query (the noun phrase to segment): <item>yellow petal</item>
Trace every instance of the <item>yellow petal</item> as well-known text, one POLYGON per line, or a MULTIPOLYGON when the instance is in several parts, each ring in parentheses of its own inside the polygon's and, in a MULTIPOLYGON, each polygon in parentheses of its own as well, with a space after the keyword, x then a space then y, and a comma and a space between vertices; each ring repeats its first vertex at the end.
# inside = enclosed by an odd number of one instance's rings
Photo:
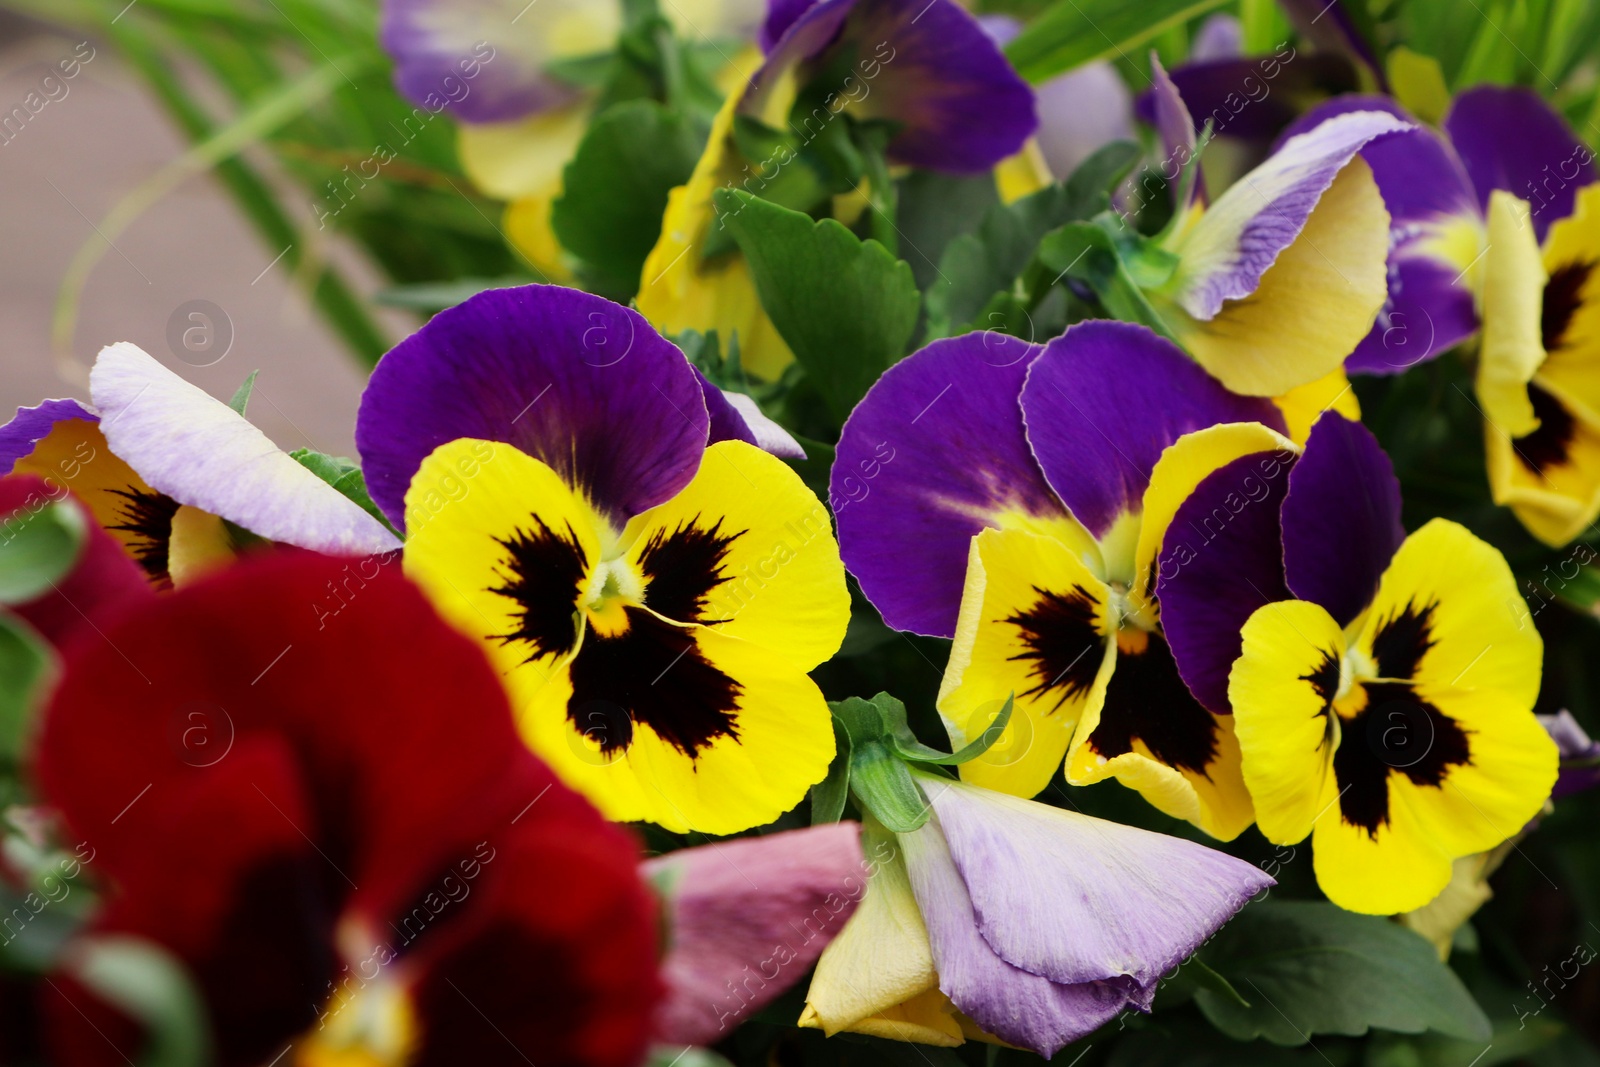
POLYGON ((506 235, 515 250, 550 282, 560 284, 570 283, 574 276, 564 257, 563 250, 553 230, 551 216, 554 200, 560 196, 561 190, 559 183, 552 189, 542 194, 524 196, 508 204, 503 218, 506 235))
POLYGON ((1490 857, 1487 852, 1455 859, 1449 884, 1438 896, 1424 906, 1400 916, 1402 923, 1429 940, 1433 944, 1442 960, 1447 960, 1457 930, 1493 896, 1487 877, 1490 857))
POLYGON ((1303 447, 1316 420, 1324 411, 1333 410, 1353 421, 1359 421, 1361 417, 1359 402, 1344 370, 1341 366, 1325 377, 1296 388, 1274 399, 1274 403, 1283 414, 1290 438, 1294 443, 1303 447))
POLYGON ((168 545, 168 572, 175 588, 181 587, 228 564, 237 556, 232 541, 221 518, 191 506, 180 506, 173 517, 168 545))
POLYGON ((1539 425, 1526 389, 1546 356, 1540 337, 1545 274, 1526 203, 1501 189, 1490 195, 1488 214, 1488 243, 1483 259, 1483 284, 1480 309, 1482 326, 1476 389, 1480 406, 1499 435, 1525 436, 1539 425))
POLYGON ((588 102, 564 107, 512 122, 484 124, 461 124, 458 129, 458 151, 464 171, 473 184, 488 196, 510 202, 534 194, 554 195, 551 190, 559 191, 563 170, 574 154, 587 129, 591 109, 588 102))
MULTIPOLYGON (((1333 903, 1347 910, 1378 915, 1390 915, 1419 908, 1437 896, 1449 882, 1452 870, 1451 857, 1437 844, 1409 805, 1410 782, 1391 774, 1388 821, 1371 833, 1342 819, 1337 804, 1331 805, 1316 823, 1313 839, 1313 867, 1319 886, 1333 903)), ((1350 743, 1362 743, 1364 738, 1356 738, 1350 743)))
POLYGON ((994 174, 1000 199, 1003 204, 1010 204, 1022 198, 1047 187, 1053 183, 1053 176, 1036 139, 1031 137, 1018 152, 1000 162, 995 168, 994 174))
POLYGON ((982 755, 960 767, 962 780, 1027 798, 1042 792, 1065 757, 1075 726, 1090 705, 1102 699, 1112 660, 1110 589, 1092 573, 1081 557, 1056 540, 1025 531, 985 529, 972 539, 966 583, 950 658, 937 703, 954 745, 959 747, 978 737, 992 722, 1008 697, 1014 695, 1013 715, 998 741, 982 755))
POLYGON ((1209 322, 1192 318, 1175 302, 1161 301, 1161 311, 1178 339, 1203 367, 1230 389, 1243 395, 1278 396, 1335 372, 1370 329, 1387 296, 1388 213, 1368 166, 1357 157, 1340 172, 1313 210, 1297 239, 1281 252, 1250 297, 1228 302, 1209 322))
POLYGON ((17 461, 10 473, 31 474, 42 477, 53 490, 60 485, 76 494, 89 509, 96 522, 130 551, 144 540, 138 533, 116 528, 127 523, 124 514, 128 501, 119 492, 155 495, 155 491, 121 459, 111 452, 97 423, 86 419, 68 419, 57 422, 46 436, 38 441, 30 454, 17 461))

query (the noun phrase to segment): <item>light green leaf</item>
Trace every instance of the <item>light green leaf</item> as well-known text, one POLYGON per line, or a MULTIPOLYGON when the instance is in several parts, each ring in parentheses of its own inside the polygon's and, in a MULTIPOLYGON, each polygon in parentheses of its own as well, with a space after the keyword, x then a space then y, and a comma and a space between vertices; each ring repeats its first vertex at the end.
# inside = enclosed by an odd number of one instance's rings
POLYGON ((254 385, 260 370, 256 370, 251 372, 234 394, 229 402, 229 406, 242 417, 246 415, 248 402, 252 394, 254 385))
POLYGON ((1219 1030, 1241 1042, 1259 1037, 1282 1046, 1303 1045, 1317 1034, 1361 1035, 1374 1028, 1410 1034, 1429 1031, 1480 1042, 1489 1039, 1490 1021, 1452 970, 1440 961, 1433 947, 1419 935, 1386 919, 1346 912, 1327 902, 1267 901, 1245 908, 1203 951, 1204 960, 1250 1003, 1247 1007, 1213 989, 1196 990, 1194 1003, 1219 1030))
POLYGON ((147 1039, 136 1067, 202 1067, 209 1059, 210 1037, 204 1003, 185 969, 175 957, 153 942, 126 936, 102 936, 85 940, 74 955, 70 970, 78 981, 145 1027, 147 1039))
POLYGON ((851 738, 843 723, 836 716, 832 721, 836 745, 836 755, 824 780, 810 789, 812 825, 837 822, 841 817, 848 797, 852 748, 851 738))
POLYGON ((18 761, 48 680, 54 674, 55 658, 48 646, 22 621, 0 612, 0 761, 14 763, 18 761))
POLYGON ((364 481, 364 477, 358 465, 347 457, 336 457, 302 448, 290 453, 291 457, 311 471, 380 522, 397 537, 401 536, 371 498, 364 481))
POLYGON ((916 326, 921 300, 909 265, 874 240, 862 241, 834 219, 817 220, 734 189, 715 193, 716 209, 747 259, 764 308, 836 418, 842 422, 883 371, 904 355, 916 326))
POLYGON ((67 500, 46 503, 34 510, 26 507, 0 525, 0 603, 9 604, 27 603, 48 591, 71 571, 81 554, 87 533, 87 520, 79 506, 67 500))
MULTIPOLYGON (((1126 321, 1142 323, 1163 336, 1171 336, 1169 329, 1145 297, 1121 256, 1116 241, 1106 229, 1093 223, 1069 223, 1044 238, 1038 249, 1038 261, 1054 279, 1071 278, 1084 282, 1093 290, 1101 305, 1113 317, 1126 321)), ((1144 271, 1149 277, 1158 277, 1159 271, 1151 268, 1144 271)))
POLYGON ((851 761, 850 787, 859 804, 891 831, 902 833, 916 830, 926 823, 930 815, 928 802, 904 761, 881 740, 853 741, 851 761))
POLYGON ((1140 47, 1174 26, 1223 6, 1226 0, 1142 0, 1138 4, 1123 0, 1061 0, 1030 23, 1004 50, 1022 76, 1034 84, 1096 59, 1136 53, 1140 47))
POLYGON ((918 763, 945 766, 955 766, 971 761, 989 750, 1003 735, 1013 712, 1014 695, 1008 695, 1007 700, 990 725, 971 742, 954 753, 944 753, 918 742, 910 733, 909 729, 891 736, 891 743, 902 758, 918 763))

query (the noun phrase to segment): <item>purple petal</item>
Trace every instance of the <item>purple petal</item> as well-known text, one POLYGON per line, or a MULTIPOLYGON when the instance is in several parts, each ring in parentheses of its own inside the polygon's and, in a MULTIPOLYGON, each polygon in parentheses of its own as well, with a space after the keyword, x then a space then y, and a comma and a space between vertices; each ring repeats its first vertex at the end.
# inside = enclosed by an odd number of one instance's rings
POLYGON ((38 441, 46 437, 58 422, 76 419, 98 422, 99 416, 75 399, 48 399, 33 407, 20 408, 14 418, 0 429, 0 474, 9 473, 16 462, 30 455, 38 441))
POLYGON ((1045 481, 1028 446, 1018 401, 1029 366, 1043 349, 1001 334, 976 333, 934 342, 890 368, 869 391, 844 425, 831 474, 830 493, 845 563, 890 627, 935 636, 953 636, 960 604, 971 538, 1008 512, 1060 519, 1066 514, 1045 481))
POLYGON ((181 378, 134 345, 122 342, 103 349, 90 373, 90 389, 109 449, 154 489, 178 502, 233 522, 262 538, 332 555, 371 555, 400 549, 399 541, 365 510, 273 444, 261 431, 227 405, 181 378))
POLYGON ((754 399, 747 395, 723 391, 715 386, 696 369, 709 417, 709 445, 728 440, 735 440, 753 445, 781 458, 806 459, 806 454, 796 439, 779 424, 764 414, 754 399))
MULTIPOLYGON (((1198 60, 1176 67, 1170 74, 1199 129, 1209 120, 1215 134, 1236 138, 1270 139, 1295 120, 1305 101, 1353 90, 1358 84, 1353 67, 1343 57, 1332 55, 1295 55, 1292 51, 1257 57, 1198 60)), ((1154 120, 1154 91, 1148 90, 1137 99, 1138 115, 1149 123, 1154 120)))
POLYGON ((698 374, 679 351, 633 311, 596 296, 554 286, 532 285, 484 292, 439 314, 382 358, 364 392, 355 435, 371 497, 398 527, 403 521, 404 493, 423 459, 441 444, 464 437, 506 442, 552 466, 620 527, 629 517, 672 497, 692 479, 706 445, 709 421, 698 374))
POLYGON ((1243 25, 1236 16, 1226 13, 1216 13, 1207 18, 1195 34, 1190 50, 1190 61, 1199 62, 1238 57, 1243 54, 1243 25))
MULTIPOLYGON (((983 172, 1020 149, 1036 127, 1033 94, 974 17, 952 0, 821 0, 791 22, 752 81, 743 108, 760 111, 780 81, 796 66, 825 70, 836 55, 854 56, 853 72, 833 97, 861 117, 881 119, 900 124, 888 146, 894 161, 941 171, 983 172)), ((766 116, 780 122, 788 116, 766 116)))
MULTIPOLYGON (((1161 141, 1163 153, 1163 173, 1177 173, 1194 159, 1196 143, 1196 127, 1178 89, 1153 50, 1150 57, 1153 82, 1153 124, 1161 141)), ((1202 180, 1198 174, 1187 203, 1178 206, 1179 211, 1185 209, 1197 198, 1203 200, 1202 180)))
POLYGON ((1553 715, 1536 716, 1558 746, 1562 765, 1557 782, 1552 793, 1552 799, 1559 799, 1600 785, 1600 742, 1594 742, 1567 709, 1563 709, 1553 715))
POLYGON ((807 10, 816 4, 818 0, 768 0, 768 13, 761 27, 758 39, 758 43, 764 54, 770 54, 787 31, 807 10))
POLYGON ((1120 513, 1138 510, 1152 470, 1162 451, 1184 434, 1220 423, 1256 421, 1282 432, 1281 414, 1269 400, 1233 395, 1169 341, 1140 325, 1097 319, 1076 325, 1049 343, 1029 371, 1021 402, 1029 443, 1048 482, 1075 517, 1097 537, 1103 536, 1120 513))
MULTIPOLYGON (((915 898, 923 916, 942 992, 983 1030, 1007 1042, 1048 1057, 1073 1040, 1096 1029, 1128 1007, 1148 1002, 1142 990, 1130 979, 1060 985, 1002 960, 979 932, 971 898, 935 821, 917 831, 899 836, 915 898)), ((1060 900, 1055 900, 1053 909, 1059 913, 1060 900)))
MULTIPOLYGON (((1360 153, 1371 169, 1391 217, 1388 299, 1372 330, 1346 362, 1348 370, 1372 373, 1396 373, 1455 345, 1476 331, 1477 320, 1471 288, 1464 280, 1466 265, 1436 257, 1428 241, 1450 225, 1482 225, 1482 217, 1470 177, 1448 142, 1436 132, 1421 125, 1369 142, 1360 153)), ((1346 96, 1318 106, 1284 132, 1285 138, 1307 131, 1337 115, 1357 111, 1383 111, 1410 122, 1410 116, 1389 98, 1377 96, 1346 96)))
POLYGON ((1330 410, 1314 424, 1304 452, 1289 478, 1289 492, 1281 507, 1284 567, 1287 585, 1296 598, 1321 604, 1342 626, 1352 621, 1371 601, 1381 577, 1406 534, 1401 523, 1401 491, 1389 459, 1368 429, 1330 410))
POLYGON ((394 81, 398 93, 429 114, 415 117, 427 120, 442 110, 471 123, 506 121, 569 103, 579 97, 579 91, 545 76, 543 68, 554 57, 547 35, 556 20, 588 17, 595 21, 597 42, 616 18, 604 19, 601 4, 580 14, 580 3, 587 7, 589 0, 544 0, 531 6, 522 0, 389 0, 384 6, 380 43, 395 61, 394 81))
POLYGON ((1310 41, 1319 51, 1344 55, 1366 67, 1379 89, 1388 89, 1385 73, 1373 50, 1348 13, 1340 0, 1280 0, 1280 6, 1300 35, 1310 41))
POLYGON ((1179 301, 1196 319, 1211 320, 1227 301, 1246 298, 1255 292, 1264 273, 1299 235, 1311 213, 1336 176, 1368 141, 1410 127, 1386 112, 1363 112, 1338 116, 1301 135, 1289 139, 1270 158, 1222 194, 1189 233, 1182 249, 1196 260, 1179 269, 1186 272, 1179 301))
POLYGON ((1157 573, 1161 627, 1185 684, 1204 707, 1217 714, 1231 714, 1228 687, 1230 670, 1241 651, 1241 628, 1258 607, 1292 598, 1283 575, 1279 509, 1287 493, 1294 460, 1278 453, 1264 452, 1243 456, 1208 475, 1178 508, 1165 536, 1157 573))
POLYGON ((1596 181, 1593 152, 1576 136, 1562 117, 1532 89, 1480 85, 1456 96, 1443 124, 1476 189, 1479 206, 1486 211, 1490 192, 1504 189, 1530 203, 1536 236, 1542 241, 1549 223, 1572 214, 1576 189, 1596 181))
POLYGON ((857 823, 845 822, 685 849, 645 862, 643 874, 664 888, 665 925, 670 941, 661 969, 669 994, 657 1011, 656 1040, 676 1044, 709 1045, 724 1038, 800 979, 844 926, 864 893, 866 879, 857 823))
POLYGON ((983 940, 1010 964, 1062 984, 1127 977, 1146 987, 1194 951, 1254 895, 1275 882, 1256 866, 1193 842, 966 785, 929 782, 927 792, 972 905, 983 940))
POLYGON ((1113 64, 1107 61, 1095 61, 1053 78, 1035 88, 1039 125, 1036 138, 1053 176, 1064 180, 1096 150, 1110 142, 1135 140, 1133 96, 1113 64))

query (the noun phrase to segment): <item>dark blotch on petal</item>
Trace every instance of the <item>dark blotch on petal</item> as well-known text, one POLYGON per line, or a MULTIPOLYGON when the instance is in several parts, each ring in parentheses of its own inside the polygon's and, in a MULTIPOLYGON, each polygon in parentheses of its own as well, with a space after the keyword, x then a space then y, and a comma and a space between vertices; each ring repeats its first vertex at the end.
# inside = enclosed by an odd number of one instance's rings
POLYGON ((1104 647, 1104 640, 1095 625, 1096 601, 1080 586, 1075 586, 1065 596, 1034 587, 1041 598, 1032 608, 1003 620, 1021 629, 1021 640, 1029 650, 1009 658, 1033 661, 1032 676, 1039 681, 1023 695, 1039 697, 1058 690, 1057 709, 1064 701, 1090 690, 1102 660, 1095 652, 1104 647))
POLYGON ((1540 421, 1539 427, 1530 434, 1513 440, 1514 451, 1524 466, 1536 473, 1565 464, 1568 460, 1569 450, 1575 431, 1575 419, 1555 396, 1534 383, 1528 383, 1528 394, 1536 416, 1540 421))
POLYGON ((1210 711, 1198 703, 1181 678, 1169 647, 1161 635, 1151 632, 1142 652, 1120 652, 1108 688, 1099 724, 1089 738, 1090 747, 1107 759, 1132 751, 1135 741, 1141 741, 1158 761, 1175 768, 1202 774, 1217 755, 1216 722, 1210 711))
POLYGON ((729 580, 722 568, 730 546, 744 531, 722 534, 720 519, 708 529, 692 521, 672 532, 656 531, 640 555, 640 566, 649 583, 644 598, 646 605, 656 612, 672 620, 688 623, 719 622, 702 618, 706 598, 713 589, 729 580))
POLYGON ((552 531, 540 518, 532 517, 537 530, 517 530, 510 539, 497 539, 510 553, 510 573, 500 573, 505 583, 489 590, 515 601, 522 610, 522 623, 515 632, 498 637, 505 644, 523 640, 535 648, 526 661, 567 653, 576 645, 576 603, 587 566, 578 538, 568 523, 565 536, 552 531))
POLYGON ((629 629, 605 638, 590 630, 571 666, 572 693, 568 705, 569 722, 608 754, 626 749, 632 743, 634 723, 643 724, 691 759, 723 735, 739 739, 735 713, 742 686, 706 660, 697 645, 692 630, 670 624, 641 608, 626 607, 629 629))
POLYGON ((1416 785, 1440 788, 1450 768, 1472 762, 1467 732, 1450 718, 1416 695, 1411 686, 1394 683, 1371 683, 1366 686, 1368 701, 1366 708, 1343 723, 1343 740, 1334 755, 1333 763, 1343 821, 1366 830, 1372 837, 1389 819, 1389 775, 1402 773, 1416 785))
POLYGON ((132 534, 134 539, 128 548, 139 565, 151 579, 164 587, 170 585, 169 562, 169 547, 173 519, 180 506, 176 501, 160 493, 140 491, 131 487, 125 490, 107 490, 125 501, 118 513, 121 522, 109 529, 132 534))
POLYGON ((1561 345, 1572 318, 1582 303, 1582 291, 1596 265, 1593 261, 1564 264, 1551 273, 1544 290, 1541 320, 1542 346, 1549 352, 1561 345))
POLYGON ((1431 618, 1435 605, 1431 603, 1418 610, 1414 603, 1408 603, 1404 609, 1381 623, 1373 640, 1372 650, 1379 677, 1386 679, 1408 680, 1413 678, 1423 656, 1434 644, 1431 634, 1431 618))

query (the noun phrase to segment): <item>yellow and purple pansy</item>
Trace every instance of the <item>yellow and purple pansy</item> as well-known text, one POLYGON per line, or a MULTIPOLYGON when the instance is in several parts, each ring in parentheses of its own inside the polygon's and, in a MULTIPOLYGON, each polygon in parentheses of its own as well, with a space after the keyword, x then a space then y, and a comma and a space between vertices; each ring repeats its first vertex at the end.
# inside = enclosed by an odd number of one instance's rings
POLYGON ((1241 457, 1203 479, 1174 515, 1172 529, 1188 532, 1186 554, 1162 559, 1162 616, 1179 671, 1197 697, 1211 709, 1231 711, 1243 772, 1262 834, 1279 845, 1312 838, 1317 883, 1334 903, 1353 911, 1390 915, 1426 905, 1449 884, 1453 860, 1487 850, 1516 835, 1544 804, 1557 778, 1557 748, 1532 712, 1541 677, 1542 643, 1527 617, 1511 571, 1499 552, 1453 522, 1436 518, 1407 537, 1400 524, 1400 493, 1388 460, 1367 429, 1330 411, 1317 422, 1303 452, 1263 477, 1264 452, 1241 457), (1252 480, 1270 485, 1258 494, 1247 488, 1252 480))
POLYGON ((744 160, 734 142, 735 125, 743 115, 792 135, 801 149, 828 133, 840 116, 891 124, 885 153, 890 162, 949 172, 980 173, 1019 151, 1036 128, 1033 92, 1016 73, 977 20, 953 0, 788 0, 772 3, 759 37, 766 58, 745 68, 749 81, 729 96, 714 123, 707 146, 689 181, 671 192, 658 241, 644 265, 638 300, 640 311, 665 333, 717 330, 722 337, 738 336, 742 365, 760 378, 777 379, 794 358, 761 306, 749 271, 737 250, 706 248, 718 219, 711 197, 720 188, 764 189, 794 163, 796 147, 786 145, 764 160, 744 160))
POLYGON ((964 780, 1028 798, 1044 789, 1060 766, 1074 785, 1117 777, 1162 810, 1229 840, 1253 821, 1229 724, 1196 702, 1179 677, 1160 625, 1156 560, 1171 513, 1204 475, 1241 454, 1276 448, 1294 452, 1277 409, 1267 400, 1232 395, 1173 345, 1142 326, 1097 320, 1076 325, 1044 347, 993 334, 974 334, 936 342, 891 368, 866 396, 844 427, 833 472, 832 491, 846 563, 890 627, 955 639, 938 706, 957 745, 980 735, 1012 693, 1016 712, 995 746, 960 769, 964 780), (1184 448, 1168 449, 1193 431, 1184 448))
POLYGON ((234 409, 192 385, 134 345, 120 342, 101 351, 90 373, 91 404, 58 398, 21 411, 0 430, 0 473, 38 474, 52 490, 76 492, 100 526, 112 533, 158 587, 180 584, 233 557, 237 547, 223 520, 262 539, 333 555, 365 556, 399 549, 399 540, 374 517, 282 450, 234 409))
POLYGON ((830 713, 808 671, 838 650, 850 611, 843 570, 826 509, 786 464, 754 444, 748 421, 637 313, 595 296, 549 285, 485 292, 437 316, 381 360, 363 398, 356 435, 374 500, 407 535, 404 568, 456 626, 479 639, 505 679, 525 742, 613 819, 653 821, 674 830, 730 833, 768 822, 794 806, 825 774, 835 752, 830 713))

